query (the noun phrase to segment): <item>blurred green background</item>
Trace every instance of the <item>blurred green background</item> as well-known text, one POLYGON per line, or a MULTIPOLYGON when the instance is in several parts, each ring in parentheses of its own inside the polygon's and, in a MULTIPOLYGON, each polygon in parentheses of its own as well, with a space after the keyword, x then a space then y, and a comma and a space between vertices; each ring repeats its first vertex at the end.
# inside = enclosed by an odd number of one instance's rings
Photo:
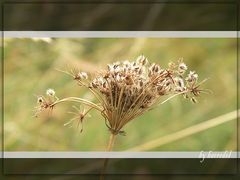
MULTIPOLYGON (((35 94, 45 94, 46 89, 51 88, 55 89, 57 96, 61 98, 69 96, 77 96, 92 100, 92 96, 85 88, 77 86, 70 77, 63 73, 56 71, 56 69, 66 69, 66 65, 76 66, 87 72, 94 72, 112 62, 122 60, 134 60, 138 55, 143 54, 152 62, 158 63, 165 68, 169 61, 175 61, 183 57, 190 70, 196 70, 201 79, 210 78, 203 86, 212 90, 213 94, 201 96, 198 104, 193 104, 181 97, 177 97, 136 119, 125 126, 126 136, 118 136, 114 147, 114 151, 123 151, 186 128, 232 111, 236 109, 236 39, 226 38, 83 38, 62 38, 52 39, 48 42, 29 38, 6 38, 4 44, 4 151, 104 151, 110 134, 102 118, 98 112, 91 112, 91 116, 84 120, 84 129, 81 134, 75 126, 71 128, 62 126, 71 119, 72 115, 67 113, 72 109, 71 103, 61 104, 55 108, 52 115, 48 116, 44 114, 38 118, 33 117, 36 100, 35 94)), ((236 149, 236 120, 234 120, 204 131, 170 143, 150 149, 149 151, 192 151, 213 150, 220 151, 236 149)))

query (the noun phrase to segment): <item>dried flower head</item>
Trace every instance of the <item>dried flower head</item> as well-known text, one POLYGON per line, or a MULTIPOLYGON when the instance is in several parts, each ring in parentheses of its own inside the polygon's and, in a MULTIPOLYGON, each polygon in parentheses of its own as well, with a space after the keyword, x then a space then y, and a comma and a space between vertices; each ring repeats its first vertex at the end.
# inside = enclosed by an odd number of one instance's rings
MULTIPOLYGON (((184 75, 188 68, 181 58, 178 63, 170 62, 167 68, 163 68, 159 65, 155 63, 149 64, 148 59, 142 55, 132 62, 128 61, 120 62, 116 62, 112 64, 108 64, 106 69, 103 70, 97 74, 89 76, 86 72, 82 72, 77 70, 70 70, 70 72, 62 71, 72 76, 80 86, 85 86, 96 98, 99 102, 98 104, 76 97, 70 97, 58 100, 58 98, 47 100, 42 96, 38 98, 39 106, 41 110, 51 108, 57 104, 62 102, 69 101, 78 102, 90 107, 90 110, 75 114, 78 116, 69 122, 77 119, 81 122, 87 113, 92 109, 98 110, 105 119, 105 123, 108 128, 114 135, 123 133, 123 127, 129 122, 146 112, 178 95, 181 95, 195 103, 197 102, 196 97, 200 95, 203 92, 208 92, 208 90, 200 89, 200 85, 207 80, 198 83, 198 74, 191 70, 185 78, 184 75), (164 96, 168 96, 168 99, 162 100, 164 96)), ((47 92, 47 96, 55 96, 55 92, 50 88, 47 92)))
POLYGON ((55 91, 52 89, 48 89, 46 92, 47 97, 42 96, 44 95, 37 96, 37 106, 35 108, 35 115, 33 116, 37 117, 38 117, 38 116, 41 112, 45 110, 49 110, 49 114, 53 109, 54 107, 54 103, 59 100, 55 94, 55 91))

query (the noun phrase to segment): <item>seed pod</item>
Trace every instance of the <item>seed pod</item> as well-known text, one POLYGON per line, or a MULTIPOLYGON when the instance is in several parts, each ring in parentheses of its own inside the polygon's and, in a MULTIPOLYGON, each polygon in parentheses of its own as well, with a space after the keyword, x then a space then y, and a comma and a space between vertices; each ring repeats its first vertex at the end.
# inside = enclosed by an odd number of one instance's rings
POLYGON ((85 72, 80 72, 79 75, 80 79, 87 79, 88 77, 87 73, 85 72))
POLYGON ((103 77, 106 79, 108 79, 110 76, 110 72, 106 72, 103 77))
POLYGON ((146 58, 144 59, 143 59, 141 63, 142 63, 143 67, 144 66, 148 64, 148 59, 146 58))
POLYGON ((195 71, 190 71, 186 79, 186 81, 191 82, 192 83, 197 82, 198 78, 198 74, 195 73, 195 71))
POLYGON ((160 66, 159 65, 155 65, 154 68, 154 72, 158 73, 160 69, 160 66))
POLYGON ((200 92, 196 90, 192 90, 192 94, 195 96, 199 96, 200 94, 200 92))
POLYGON ((138 66, 134 68, 134 71, 137 72, 139 72, 137 71, 141 68, 138 66))
POLYGON ((171 83, 170 79, 169 81, 168 79, 165 83, 165 86, 169 86, 171 83))
POLYGON ((147 58, 143 55, 141 55, 137 58, 136 62, 139 64, 143 65, 143 66, 147 64, 148 62, 147 58))
POLYGON ((44 101, 43 97, 38 97, 37 102, 41 105, 44 101))
POLYGON ((155 68, 154 70, 155 66, 155 63, 151 64, 151 66, 149 67, 149 71, 150 71, 154 72, 155 68))
POLYGON ((189 98, 189 96, 188 95, 184 93, 183 96, 185 99, 189 98))
POLYGON ((94 80, 91 84, 91 85, 93 88, 97 88, 98 86, 98 85, 94 80))
POLYGON ((132 85, 134 83, 132 77, 128 75, 128 76, 125 77, 125 81, 127 85, 132 85))
POLYGON ((126 74, 127 70, 127 68, 125 66, 123 69, 124 74, 126 74))
POLYGON ((159 96, 161 96, 165 94, 165 90, 162 86, 158 86, 160 87, 157 87, 157 92, 159 96))
POLYGON ((170 69, 174 69, 176 66, 176 64, 172 62, 170 62, 169 61, 168 66, 170 69))
POLYGON ((106 95, 107 96, 111 95, 110 94, 110 92, 105 88, 104 88, 100 90, 101 93, 106 95))
POLYGON ((113 67, 111 66, 113 65, 107 64, 108 71, 111 71, 113 67))
POLYGON ((151 77, 152 75, 152 71, 149 71, 148 73, 148 77, 151 77))
POLYGON ((180 92, 184 91, 182 90, 184 89, 179 86, 178 85, 175 89, 175 91, 180 92))
POLYGON ((107 86, 107 82, 105 81, 102 86, 104 87, 102 88, 106 88, 107 86))
POLYGON ((196 98, 192 97, 191 96, 191 100, 193 103, 197 103, 197 102, 196 98))
POLYGON ((181 88, 185 87, 184 86, 184 82, 182 78, 178 77, 177 77, 173 80, 175 80, 175 82, 177 85, 178 86, 181 88))
POLYGON ((180 63, 178 67, 178 71, 180 74, 184 74, 187 69, 187 67, 185 63, 180 63))
POLYGON ((125 67, 129 66, 130 62, 127 60, 126 59, 123 63, 123 65, 127 66, 125 67))

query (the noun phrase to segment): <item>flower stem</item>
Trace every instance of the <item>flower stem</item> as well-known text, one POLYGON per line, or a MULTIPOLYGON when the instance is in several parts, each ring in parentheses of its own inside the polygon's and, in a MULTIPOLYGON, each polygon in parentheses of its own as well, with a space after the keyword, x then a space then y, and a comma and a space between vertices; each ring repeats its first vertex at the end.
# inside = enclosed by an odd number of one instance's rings
POLYGON ((65 98, 58 100, 51 104, 53 106, 60 103, 70 101, 75 102, 82 103, 91 107, 101 112, 102 111, 104 110, 101 108, 101 107, 94 103, 84 99, 76 97, 69 97, 65 98))
MULTIPOLYGON (((107 152, 113 151, 112 150, 116 137, 116 134, 111 133, 110 137, 106 151, 107 152)), ((101 172, 100 179, 100 180, 104 180, 104 176, 108 162, 108 158, 105 158, 104 161, 103 168, 101 172)))
POLYGON ((106 152, 112 151, 113 146, 114 144, 116 135, 111 133, 110 137, 106 151, 108 151, 106 152))

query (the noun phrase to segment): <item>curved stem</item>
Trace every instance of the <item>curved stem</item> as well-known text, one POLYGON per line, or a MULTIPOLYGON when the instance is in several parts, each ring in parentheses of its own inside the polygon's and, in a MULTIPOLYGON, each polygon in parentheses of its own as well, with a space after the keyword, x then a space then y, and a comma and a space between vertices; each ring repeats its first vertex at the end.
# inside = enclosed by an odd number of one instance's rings
MULTIPOLYGON (((116 137, 116 135, 112 133, 111 133, 110 137, 106 151, 107 152, 113 151, 112 150, 116 137)), ((105 158, 104 161, 103 168, 101 172, 100 179, 100 180, 104 180, 104 176, 107 166, 108 162, 108 158, 105 158)))
POLYGON ((182 92, 175 94, 171 96, 159 104, 163 104, 176 96, 189 92, 187 91, 182 91, 182 92))
POLYGON ((84 99, 76 97, 66 97, 68 98, 64 98, 60 100, 58 100, 51 104, 53 106, 60 103, 69 101, 78 102, 82 103, 91 107, 97 110, 102 111, 103 109, 99 106, 96 104, 84 99))

